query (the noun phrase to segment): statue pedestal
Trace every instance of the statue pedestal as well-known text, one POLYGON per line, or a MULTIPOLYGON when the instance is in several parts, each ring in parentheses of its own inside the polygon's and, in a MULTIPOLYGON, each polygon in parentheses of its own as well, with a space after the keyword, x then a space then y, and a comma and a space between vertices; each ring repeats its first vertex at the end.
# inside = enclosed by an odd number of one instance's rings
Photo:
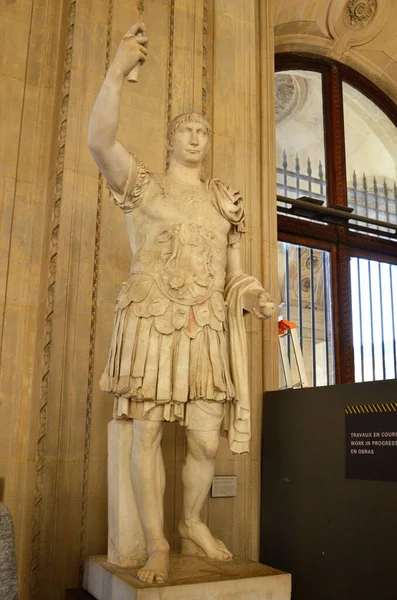
POLYGON ((170 578, 164 585, 142 583, 137 577, 137 568, 119 567, 106 562, 106 556, 95 556, 87 559, 84 576, 84 588, 98 600, 262 600, 291 600, 291 575, 245 559, 235 559, 225 562, 214 561, 204 558, 171 553, 170 562, 170 578))

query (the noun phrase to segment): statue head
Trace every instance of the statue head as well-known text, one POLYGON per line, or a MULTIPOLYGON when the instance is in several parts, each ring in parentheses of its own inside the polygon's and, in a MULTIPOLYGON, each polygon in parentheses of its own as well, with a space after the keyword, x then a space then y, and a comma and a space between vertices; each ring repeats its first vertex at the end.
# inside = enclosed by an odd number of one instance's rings
POLYGON ((211 128, 206 118, 201 114, 192 112, 179 115, 170 122, 167 129, 166 142, 167 148, 171 154, 178 162, 195 163, 201 163, 208 149, 211 132, 211 128))

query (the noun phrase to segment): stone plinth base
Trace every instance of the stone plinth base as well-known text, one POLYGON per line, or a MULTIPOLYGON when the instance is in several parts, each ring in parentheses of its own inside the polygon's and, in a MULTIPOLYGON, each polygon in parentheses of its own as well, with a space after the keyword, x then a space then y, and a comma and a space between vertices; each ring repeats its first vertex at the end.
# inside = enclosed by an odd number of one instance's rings
POLYGON ((142 583, 137 577, 137 568, 118 567, 107 562, 105 556, 95 556, 88 559, 85 567, 84 588, 98 600, 262 600, 291 600, 291 575, 245 559, 236 559, 226 562, 215 561, 204 558, 171 553, 169 581, 164 585, 142 583))

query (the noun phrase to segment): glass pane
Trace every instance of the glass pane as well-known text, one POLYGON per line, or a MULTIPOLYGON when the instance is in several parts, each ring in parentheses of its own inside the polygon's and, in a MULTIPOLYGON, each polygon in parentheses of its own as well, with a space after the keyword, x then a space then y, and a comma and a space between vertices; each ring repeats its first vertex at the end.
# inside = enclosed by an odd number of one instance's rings
POLYGON ((380 108, 360 92, 348 84, 343 82, 344 119, 345 125, 346 162, 348 194, 348 203, 357 214, 374 219, 391 223, 397 223, 397 188, 396 184, 397 166, 397 128, 383 112, 380 108))
POLYGON ((355 382, 391 379, 397 377, 396 345, 397 303, 393 302, 393 298, 397 298, 397 266, 377 261, 355 258, 350 259, 353 326, 353 335, 355 370, 355 382))
MULTIPOLYGON (((296 245, 278 242, 278 269, 280 300, 279 316, 289 321, 296 323, 298 336, 303 355, 304 364, 309 385, 316 386, 328 385, 335 383, 332 314, 330 264, 330 256, 328 252, 296 245)), ((287 338, 287 352, 291 369, 292 380, 294 384, 300 380, 292 345, 287 338)), ((282 368, 280 368, 280 387, 286 387, 286 379, 282 368)))
POLYGON ((276 99, 276 133, 277 155, 277 194, 294 199, 305 196, 326 200, 325 151, 323 121, 322 77, 320 73, 302 70, 277 72, 275 77, 276 99))

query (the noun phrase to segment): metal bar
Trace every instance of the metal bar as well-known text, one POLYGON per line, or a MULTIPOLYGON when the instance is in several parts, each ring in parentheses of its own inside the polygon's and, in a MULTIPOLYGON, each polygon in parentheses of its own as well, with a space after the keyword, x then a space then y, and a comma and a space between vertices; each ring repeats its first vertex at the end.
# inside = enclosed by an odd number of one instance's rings
MULTIPOLYGON (((323 167, 320 159, 319 162, 319 170, 320 190, 320 195, 326 197, 326 195, 324 191, 325 184, 324 181, 324 176, 323 167)), ((313 180, 314 182, 318 182, 319 181, 314 178, 313 180)))
POLYGON ((326 365, 327 385, 331 384, 330 383, 329 354, 329 339, 328 316, 328 292, 327 288, 328 280, 327 276, 326 259, 326 253, 322 251, 322 267, 323 271, 322 275, 323 281, 323 295, 324 317, 324 329, 325 337, 326 359, 326 365))
POLYGON ((365 381, 364 376, 365 371, 364 370, 364 359, 363 336, 363 325, 362 312, 363 306, 362 308, 361 293, 361 260, 357 258, 358 289, 359 311, 360 344, 361 364, 362 377, 362 381, 365 381))
POLYGON ((369 289, 370 314, 370 320, 371 342, 372 361, 373 371, 373 379, 375 380, 375 356, 374 333, 374 317, 373 312, 372 289, 372 284, 371 265, 369 259, 367 262, 368 267, 369 289))
POLYGON ((358 258, 354 257, 350 257, 350 277, 351 299, 352 324, 353 328, 353 342, 354 364, 355 374, 354 381, 359 382, 363 381, 363 377, 361 361, 359 362, 358 351, 361 346, 360 315, 361 305, 360 307, 359 288, 359 271, 358 258), (358 318, 358 326, 356 324, 358 318))
MULTIPOLYGON (((290 320, 290 292, 289 269, 289 244, 285 243, 285 294, 286 300, 287 320, 290 320)), ((288 359, 290 362, 290 340, 288 336, 287 348, 288 354, 288 359)))
POLYGON ((397 375, 397 364, 396 335, 395 318, 394 314, 393 289, 393 284, 392 271, 393 267, 389 263, 389 284, 391 303, 391 317, 392 337, 393 357, 394 379, 397 375))
POLYGON ((311 313, 311 325, 312 341, 311 339, 312 347, 312 382, 314 388, 316 385, 316 345, 315 322, 315 312, 314 289, 314 280, 313 257, 313 249, 309 249, 310 265, 310 283, 311 313))
POLYGON ((300 190, 300 163, 298 154, 296 154, 295 164, 296 188, 296 192, 299 192, 300 190))
POLYGON ((375 203, 375 210, 376 220, 379 220, 379 203, 378 190, 376 177, 374 175, 373 182, 374 189, 375 203))
MULTIPOLYGON (((309 201, 306 200, 304 196, 298 199, 285 198, 281 196, 277 196, 277 201, 282 202, 307 210, 310 209, 311 212, 321 215, 337 216, 339 219, 347 221, 352 220, 375 225, 395 231, 397 231, 397 224, 387 223, 366 217, 349 213, 336 209, 325 206, 321 206, 313 204, 309 201)), ((348 223, 349 228, 354 224, 348 223)), ((287 209, 282 212, 289 212, 289 210, 287 209)), ((313 218, 317 218, 314 213, 313 218)))
POLYGON ((394 218, 393 217, 393 222, 396 223, 397 221, 397 186, 395 181, 394 186, 394 198, 393 203, 394 201, 395 212, 389 214, 392 214, 394 218))
MULTIPOLYGON (((357 211, 357 178, 355 170, 353 172, 353 199, 354 209, 356 213, 357 211)), ((348 190, 349 192, 349 187, 348 190)))
POLYGON ((286 152, 287 151, 283 150, 283 159, 284 175, 283 179, 284 185, 284 195, 287 196, 288 187, 287 184, 288 184, 287 177, 288 172, 287 169, 288 164, 287 159, 286 152))
MULTIPOLYGON (((395 181, 394 183, 394 199, 395 205, 397 208, 397 184, 395 181)), ((397 209, 396 207, 396 211, 397 213, 397 209)))
MULTIPOLYGON (((382 357, 383 375, 383 379, 386 379, 386 373, 385 354, 384 331, 384 320, 382 294, 382 282, 381 263, 378 261, 379 284, 380 304, 380 321, 382 341, 382 357)), ((375 379, 375 373, 374 375, 374 381, 375 379)))
POLYGON ((298 322, 299 330, 299 339, 301 347, 303 348, 303 318, 302 295, 302 250, 301 246, 298 246, 297 251, 298 273, 298 312, 299 318, 298 316, 299 324, 298 322))
POLYGON ((312 170, 310 158, 308 157, 307 161, 307 165, 308 183, 308 193, 309 197, 312 197, 312 170))
POLYGON ((386 220, 390 221, 391 214, 389 212, 389 201, 388 192, 389 192, 386 181, 384 178, 383 185, 383 193, 385 200, 385 208, 388 219, 386 220))
POLYGON ((364 200, 365 212, 367 218, 368 216, 368 201, 367 186, 367 182, 365 172, 363 175, 363 186, 364 196, 364 200))

